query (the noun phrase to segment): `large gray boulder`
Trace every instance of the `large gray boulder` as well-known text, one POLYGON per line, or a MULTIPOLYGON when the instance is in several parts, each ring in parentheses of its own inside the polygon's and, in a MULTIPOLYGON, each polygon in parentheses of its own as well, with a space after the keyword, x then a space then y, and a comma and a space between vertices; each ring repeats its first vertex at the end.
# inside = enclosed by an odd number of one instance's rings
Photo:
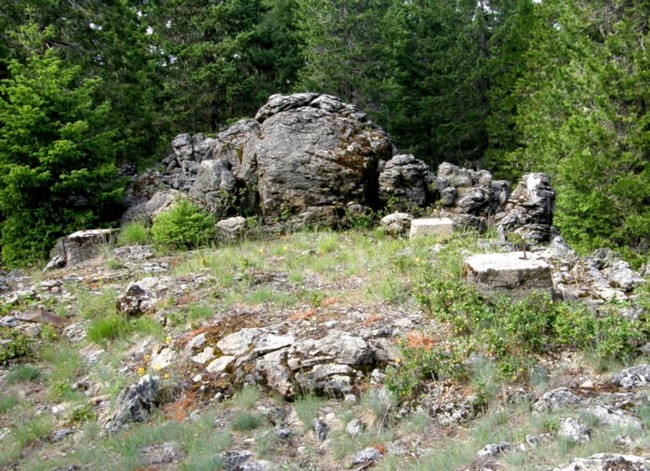
POLYGON ((116 229, 94 229, 92 230, 78 231, 59 239, 56 244, 53 250, 52 256, 45 268, 46 271, 52 269, 75 265, 99 255, 100 249, 109 245, 111 239, 115 237, 116 229))
POLYGON ((260 208, 267 222, 280 222, 287 220, 294 224, 309 224, 336 225, 348 203, 353 202, 363 206, 378 207, 378 191, 377 184, 380 161, 391 159, 392 145, 387 134, 368 120, 357 108, 328 95, 299 94, 286 97, 274 95, 256 116, 261 125, 261 134, 248 142, 257 158, 260 208))

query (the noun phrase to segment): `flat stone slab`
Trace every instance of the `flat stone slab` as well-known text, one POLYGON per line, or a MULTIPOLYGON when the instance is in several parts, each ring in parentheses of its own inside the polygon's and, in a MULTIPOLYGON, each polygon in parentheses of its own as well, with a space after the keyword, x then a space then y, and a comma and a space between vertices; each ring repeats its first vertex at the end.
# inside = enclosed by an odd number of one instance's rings
POLYGON ((534 254, 521 252, 513 252, 509 253, 498 253, 474 255, 465 258, 465 278, 468 283, 474 285, 482 292, 487 293, 507 294, 516 297, 521 297, 531 291, 545 291, 551 294, 553 286, 550 266, 541 259, 536 258, 534 254))
POLYGON ((453 235, 454 227, 453 221, 449 218, 421 218, 411 220, 410 237, 412 239, 417 237, 430 236, 435 236, 442 239, 448 239, 453 235))

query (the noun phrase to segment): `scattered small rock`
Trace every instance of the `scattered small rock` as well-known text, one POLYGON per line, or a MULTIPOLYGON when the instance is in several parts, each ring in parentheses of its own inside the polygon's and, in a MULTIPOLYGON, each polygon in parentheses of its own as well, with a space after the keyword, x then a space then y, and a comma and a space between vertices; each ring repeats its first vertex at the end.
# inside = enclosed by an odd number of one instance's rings
POLYGON ((368 447, 355 453, 352 458, 351 464, 354 465, 368 464, 376 461, 381 459, 381 453, 376 448, 372 447, 368 447))
POLYGON ((318 440, 322 442, 326 440, 329 430, 329 426, 323 421, 317 418, 313 420, 312 427, 315 433, 318 440))
POLYGON ((107 432, 112 433, 118 431, 129 423, 138 422, 145 422, 152 410, 158 406, 160 401, 159 377, 146 375, 139 379, 138 383, 127 387, 118 394, 114 411, 104 428, 107 432))
POLYGON ((585 443, 590 441, 590 429, 582 422, 574 418, 564 418, 559 421, 558 433, 558 437, 564 438, 576 443, 585 443))

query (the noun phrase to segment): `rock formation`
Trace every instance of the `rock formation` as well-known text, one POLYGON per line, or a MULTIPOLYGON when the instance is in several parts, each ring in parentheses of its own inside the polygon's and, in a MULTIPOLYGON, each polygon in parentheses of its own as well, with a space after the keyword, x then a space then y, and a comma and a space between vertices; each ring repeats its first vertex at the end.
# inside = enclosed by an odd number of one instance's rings
POLYGON ((511 195, 509 182, 497 180, 486 170, 471 170, 443 162, 435 172, 424 162, 411 155, 396 155, 389 136, 354 106, 344 103, 332 96, 313 93, 299 93, 291 95, 273 95, 252 119, 239 121, 213 138, 201 134, 177 136, 171 143, 172 154, 165 158, 158 170, 150 170, 132 180, 123 222, 136 219, 150 220, 166 209, 181 195, 185 195, 219 219, 231 216, 261 215, 265 224, 295 228, 303 225, 337 227, 345 224, 345 216, 385 208, 422 215, 436 207, 436 217, 450 217, 457 228, 473 228, 483 231, 489 224, 497 224, 502 234, 513 232, 530 242, 548 242, 557 232, 552 225, 555 194, 545 174, 527 174, 511 195))
MULTIPOLYGON (((296 225, 306 224, 336 226, 350 203, 374 209, 379 208, 378 179, 381 162, 391 159, 393 146, 387 134, 368 120, 357 108, 328 95, 303 93, 286 96, 275 95, 258 111, 255 120, 243 120, 226 129, 215 138, 186 134, 178 136, 172 142, 173 153, 163 161, 165 168, 154 179, 150 173, 135 179, 134 187, 154 187, 161 184, 187 193, 197 203, 219 218, 236 213, 248 212, 261 214, 267 223, 287 222, 296 225)), ((129 211, 124 219, 129 220, 146 211, 141 202, 129 211)), ((154 194, 150 191, 138 191, 144 197, 150 198, 154 194)), ((138 200, 137 191, 131 190, 132 200, 138 200)))

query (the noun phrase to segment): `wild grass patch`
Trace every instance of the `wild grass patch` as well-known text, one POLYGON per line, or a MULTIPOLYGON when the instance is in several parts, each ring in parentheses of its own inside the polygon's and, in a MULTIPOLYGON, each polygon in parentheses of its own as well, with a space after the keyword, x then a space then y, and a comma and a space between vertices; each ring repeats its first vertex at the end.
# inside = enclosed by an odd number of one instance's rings
POLYGON ((33 381, 41 377, 42 374, 41 369, 34 365, 28 364, 24 364, 22 365, 18 365, 11 369, 8 374, 5 382, 9 385, 17 383, 21 383, 33 381))

